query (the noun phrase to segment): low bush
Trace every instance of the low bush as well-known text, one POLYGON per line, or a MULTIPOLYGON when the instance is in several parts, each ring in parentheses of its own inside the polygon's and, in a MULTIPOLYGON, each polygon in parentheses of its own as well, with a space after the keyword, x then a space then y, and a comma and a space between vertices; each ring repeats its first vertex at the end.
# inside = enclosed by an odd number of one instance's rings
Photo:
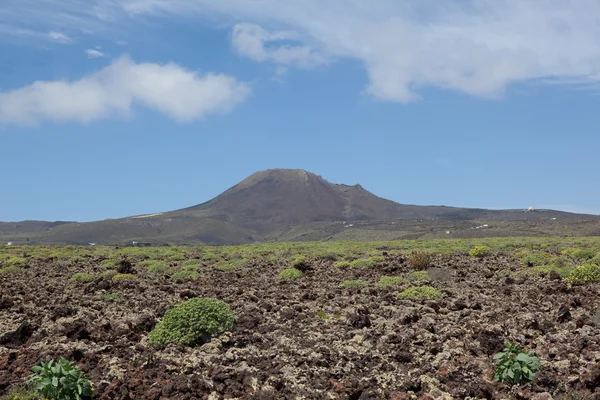
POLYGON ((233 328, 235 319, 235 316, 228 304, 220 300, 212 298, 193 298, 186 301, 178 306, 167 311, 162 319, 150 333, 148 337, 149 344, 155 346, 162 346, 171 343, 187 346, 191 346, 208 342, 213 337, 233 328))
POLYGON ((421 270, 429 267, 431 263, 431 258, 430 254, 424 251, 413 251, 408 257, 408 262, 414 267, 421 270))
POLYGON ((83 284, 92 282, 96 279, 95 276, 88 273, 75 273, 70 279, 70 281, 83 284))
POLYGON ((341 284, 342 287, 350 288, 357 287, 363 287, 368 285, 369 283, 368 281, 360 280, 345 280, 347 281, 343 281, 341 284))
POLYGON ((92 395, 91 383, 84 373, 74 364, 62 357, 58 361, 50 360, 32 368, 33 375, 29 378, 28 382, 33 386, 33 390, 45 398, 49 399, 66 400, 73 400, 90 399, 92 395))
POLYGON ((425 281, 429 280, 429 275, 428 271, 414 271, 408 275, 408 279, 412 281, 417 281, 417 282, 421 281, 425 281))
POLYGON ((26 258, 13 256, 8 256, 8 258, 2 259, 0 259, 0 266, 7 267, 26 267, 28 263, 26 258))
POLYGON ((437 298, 442 296, 442 293, 438 289, 428 286, 419 286, 417 287, 411 287, 397 294, 397 296, 402 299, 421 299, 425 298, 432 299, 437 298))
POLYGON ((469 255, 472 257, 478 257, 478 258, 487 256, 491 254, 491 249, 487 246, 475 246, 469 251, 469 255))
POLYGON ((107 279, 111 279, 116 275, 119 273, 115 270, 111 269, 111 270, 104 271, 101 275, 102 277, 107 279))
POLYGON ((545 252, 534 252, 525 256, 521 259, 524 266, 530 265, 535 266, 541 266, 551 264, 557 257, 545 252))
POLYGON ((590 260, 596 256, 596 254, 593 250, 589 249, 576 249, 573 253, 572 255, 576 260, 581 261, 585 261, 590 260))
POLYGON ((285 279, 297 279, 302 277, 303 273, 299 270, 295 268, 289 268, 282 270, 279 275, 280 278, 285 279))
POLYGON ((334 266, 340 268, 347 268, 351 267, 351 265, 350 261, 339 261, 335 263, 334 266))
POLYGON ((532 381, 536 373, 540 369, 539 364, 539 359, 528 352, 524 351, 517 345, 506 344, 503 352, 499 353, 494 356, 494 360, 498 361, 495 368, 494 380, 505 383, 516 384, 520 384, 532 381))
POLYGON ((178 272, 177 272, 172 275, 172 279, 180 281, 191 280, 195 280, 199 278, 200 274, 197 272, 193 270, 183 270, 178 272))
POLYGON ((352 268, 368 268, 372 267, 376 265, 376 262, 371 258, 360 258, 355 260, 351 261, 349 267, 352 268))
POLYGON ((135 276, 132 274, 117 274, 112 277, 112 281, 116 282, 123 281, 130 281, 135 280, 135 276))
POLYGON ((378 286, 385 287, 389 287, 396 286, 404 282, 405 282, 405 278, 401 276, 382 276, 378 282, 378 286))
POLYGON ((12 390, 1 399, 4 400, 42 400, 43 398, 39 396, 36 392, 22 388, 18 388, 12 390))
POLYGON ((7 266, 0 268, 0 275, 9 274, 13 274, 18 273, 22 271, 22 268, 17 266, 14 266, 10 265, 12 266, 7 266))
POLYGON ((576 282, 587 282, 600 281, 600 266, 593 264, 585 264, 577 267, 570 272, 566 279, 571 283, 576 282))
POLYGON ((158 260, 147 260, 139 263, 139 266, 146 267, 148 272, 152 274, 161 275, 166 275, 170 274, 171 270, 170 266, 167 262, 158 260))

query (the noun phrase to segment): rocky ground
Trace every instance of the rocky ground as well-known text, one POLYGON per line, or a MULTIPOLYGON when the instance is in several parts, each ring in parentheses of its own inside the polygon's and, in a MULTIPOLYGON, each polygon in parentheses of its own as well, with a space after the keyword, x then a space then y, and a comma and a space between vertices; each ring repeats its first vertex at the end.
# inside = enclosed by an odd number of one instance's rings
POLYGON ((257 261, 230 272, 208 266, 200 270, 200 280, 179 282, 168 277, 151 275, 133 263, 134 280, 122 282, 100 279, 86 285, 68 281, 75 272, 99 273, 106 269, 96 258, 72 264, 64 261, 38 260, 19 273, 0 276, 0 396, 26 379, 33 364, 62 355, 76 362, 92 380, 95 399, 402 399, 600 399, 600 319, 598 315, 598 284, 571 285, 557 276, 507 276, 505 269, 522 269, 518 260, 509 255, 495 255, 479 259, 463 255, 441 255, 434 257, 428 285, 441 289, 444 297, 434 300, 400 300, 395 294, 414 283, 403 283, 396 287, 377 287, 380 276, 405 274, 415 270, 401 255, 386 255, 384 263, 369 269, 345 269, 334 267, 332 260, 314 260, 304 267, 305 277, 292 281, 277 277, 285 265, 257 261), (147 345, 147 335, 167 309, 191 297, 216 297, 229 303, 237 316, 237 328, 199 347, 154 349, 147 345), (516 387, 493 382, 493 357, 507 341, 520 344, 540 357, 542 368, 533 382, 516 387), (364 288, 340 288, 340 282, 357 278, 371 282, 364 288))

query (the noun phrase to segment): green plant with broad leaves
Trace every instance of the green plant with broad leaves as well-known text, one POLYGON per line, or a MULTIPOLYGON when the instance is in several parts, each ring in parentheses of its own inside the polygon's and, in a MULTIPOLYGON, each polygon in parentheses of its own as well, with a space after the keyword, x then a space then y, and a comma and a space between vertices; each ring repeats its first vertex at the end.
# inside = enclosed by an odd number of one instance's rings
POLYGON ((506 344, 504 351, 499 353, 494 356, 494 360, 498 360, 495 369, 494 380, 505 383, 518 384, 529 382, 534 379, 536 372, 540 370, 539 359, 528 352, 521 349, 518 345, 506 344))
POLYGON ((45 398, 49 399, 64 400, 78 400, 91 398, 92 394, 91 383, 85 374, 75 365, 61 356, 59 361, 51 360, 47 362, 42 362, 38 365, 31 368, 33 375, 29 378, 28 382, 33 386, 33 390, 45 398))

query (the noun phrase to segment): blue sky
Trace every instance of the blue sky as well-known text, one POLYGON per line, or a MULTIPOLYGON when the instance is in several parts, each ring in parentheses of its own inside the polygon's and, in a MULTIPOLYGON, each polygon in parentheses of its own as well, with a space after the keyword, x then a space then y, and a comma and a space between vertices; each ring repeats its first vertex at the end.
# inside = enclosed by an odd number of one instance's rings
POLYGON ((335 183, 360 184, 377 195, 408 204, 430 204, 494 208, 552 208, 600 214, 598 178, 600 63, 600 29, 594 19, 600 14, 599 1, 455 0, 404 1, 378 0, 102 0, 5 0, 0 8, 0 164, 5 176, 0 194, 0 221, 15 221, 28 219, 85 221, 171 210, 205 202, 257 170, 272 168, 300 168, 314 172, 335 183))

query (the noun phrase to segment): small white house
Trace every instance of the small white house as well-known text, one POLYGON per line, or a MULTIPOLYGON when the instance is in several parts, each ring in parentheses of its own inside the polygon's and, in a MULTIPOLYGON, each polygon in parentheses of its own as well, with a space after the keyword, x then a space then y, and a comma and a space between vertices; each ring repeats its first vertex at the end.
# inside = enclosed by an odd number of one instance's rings
POLYGON ((13 243, 11 242, 7 242, 7 246, 12 246, 13 243))

